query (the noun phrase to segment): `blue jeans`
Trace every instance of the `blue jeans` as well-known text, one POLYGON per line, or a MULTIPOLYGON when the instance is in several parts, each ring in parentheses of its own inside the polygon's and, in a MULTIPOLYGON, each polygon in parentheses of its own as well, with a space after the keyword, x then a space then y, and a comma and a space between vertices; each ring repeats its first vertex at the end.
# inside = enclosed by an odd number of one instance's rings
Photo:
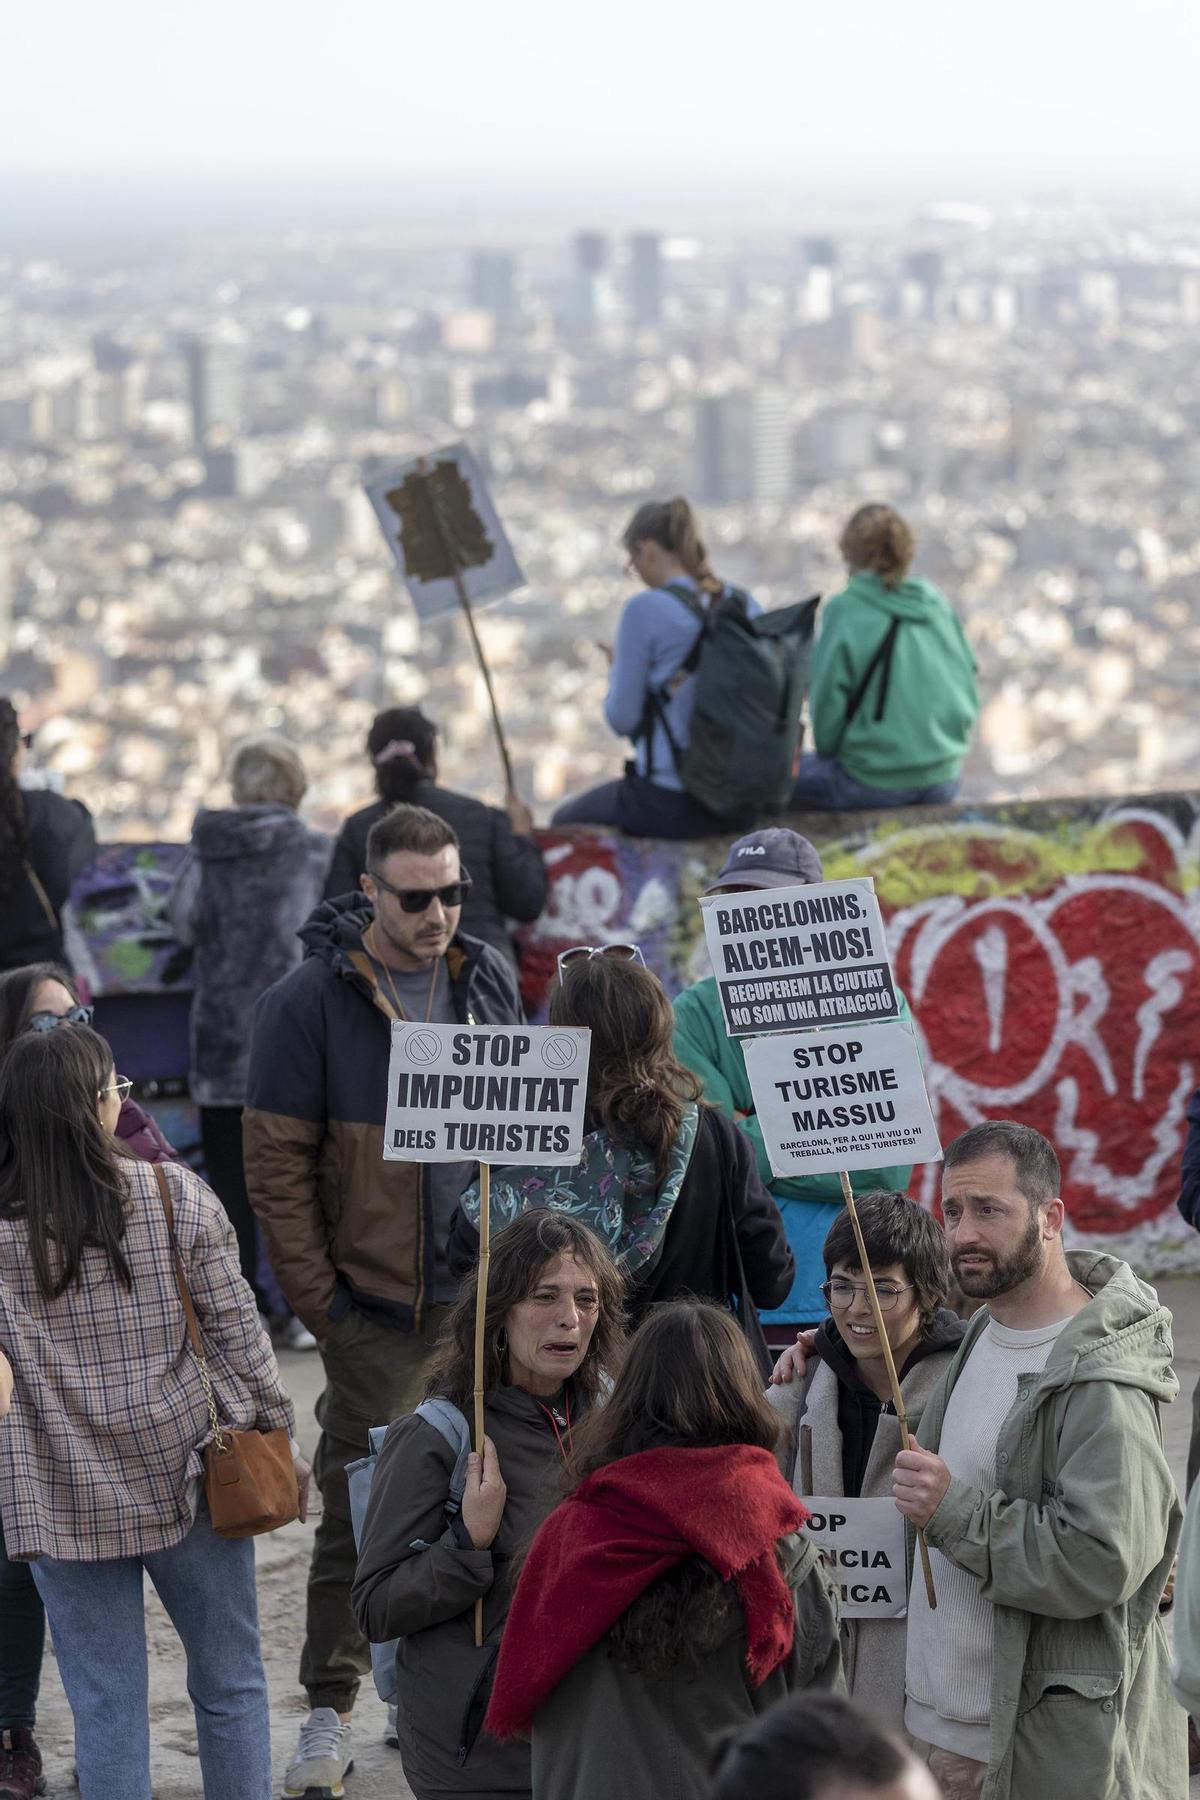
POLYGON ((824 757, 815 752, 805 752, 801 757, 798 774, 790 803, 792 808, 801 811, 849 811, 894 808, 921 805, 947 804, 956 798, 960 785, 959 779, 925 787, 879 788, 860 783, 833 759, 824 757))
POLYGON ((3 1525, 0 1519, 0 1729, 34 1726, 45 1639, 45 1614, 28 1563, 9 1561, 4 1544, 3 1525))
POLYGON ((613 828, 630 837, 687 840, 726 835, 731 828, 682 790, 665 787, 638 774, 628 774, 619 780, 611 781, 563 802, 552 815, 551 826, 589 825, 613 828))
POLYGON ((203 1501, 195 1525, 180 1545, 140 1558, 74 1563, 41 1558, 31 1565, 50 1623, 61 1678, 74 1716, 81 1800, 151 1800, 148 1670, 142 1575, 148 1574, 183 1644, 187 1661, 187 1687, 195 1712, 204 1795, 209 1800, 272 1800, 268 1694, 259 1639, 253 1539, 227 1540, 215 1536, 203 1501))

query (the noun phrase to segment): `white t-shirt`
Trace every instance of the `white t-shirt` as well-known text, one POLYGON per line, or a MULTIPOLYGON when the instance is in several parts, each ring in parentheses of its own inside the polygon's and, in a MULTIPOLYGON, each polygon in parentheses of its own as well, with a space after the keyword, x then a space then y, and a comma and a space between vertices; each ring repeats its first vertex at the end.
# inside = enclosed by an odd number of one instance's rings
MULTIPOLYGON (((922 1581, 911 1583, 907 1630, 905 1727, 910 1734, 937 1747, 986 1763, 989 1755, 993 1646, 992 1606, 980 1595, 980 1578, 929 1547, 937 1610, 931 1614, 922 1581)), ((946 1409, 938 1453, 953 1477, 990 1494, 997 1485, 996 1452, 999 1435, 1018 1395, 1018 1376, 1042 1371, 1067 1318, 1032 1330, 1009 1329, 992 1319, 983 1330, 957 1380, 946 1409)))

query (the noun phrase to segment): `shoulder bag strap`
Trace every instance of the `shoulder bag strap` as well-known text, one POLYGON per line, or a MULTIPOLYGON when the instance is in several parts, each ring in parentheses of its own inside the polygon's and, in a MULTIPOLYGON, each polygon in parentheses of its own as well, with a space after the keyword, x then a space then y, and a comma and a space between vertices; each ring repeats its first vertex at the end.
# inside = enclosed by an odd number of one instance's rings
POLYGON ((185 1318, 188 1336, 200 1375, 213 1434, 213 1440, 219 1454, 224 1450, 224 1439, 219 1422, 215 1398, 194 1306, 187 1285, 174 1225, 174 1209, 168 1181, 162 1164, 153 1164, 152 1169, 157 1183, 170 1241, 175 1279, 185 1318))
POLYGON ((44 886, 30 861, 27 858, 24 862, 24 870, 45 915, 47 922, 55 932, 61 930, 60 921, 54 910, 44 886))
POLYGON ((901 622, 900 616, 895 616, 871 658, 864 673, 847 703, 843 731, 849 727, 863 703, 876 671, 882 668, 882 676, 874 712, 874 723, 882 722, 890 684, 891 668, 896 639, 901 622))
POLYGON ((667 710, 674 688, 681 678, 694 674, 709 627, 709 610, 690 587, 682 583, 665 583, 661 590, 681 602, 699 623, 700 628, 689 652, 666 683, 658 690, 648 689, 641 722, 635 742, 645 740, 647 748, 647 777, 653 779, 653 734, 655 723, 661 725, 676 772, 682 775, 682 751, 670 727, 667 710))

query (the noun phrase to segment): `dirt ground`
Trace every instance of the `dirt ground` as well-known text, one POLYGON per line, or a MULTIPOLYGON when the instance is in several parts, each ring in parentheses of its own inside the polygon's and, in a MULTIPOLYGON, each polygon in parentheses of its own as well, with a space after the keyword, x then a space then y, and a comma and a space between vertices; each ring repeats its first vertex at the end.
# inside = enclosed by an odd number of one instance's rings
MULTIPOLYGON (((273 1762, 280 1782, 306 1708, 296 1675, 303 1632, 305 1587, 312 1532, 311 1520, 256 1541, 263 1646, 272 1699, 273 1762)), ((203 1800, 192 1716, 179 1643, 152 1591, 147 1596, 153 1738, 154 1800, 203 1800)), ((1200 1370, 1200 1280, 1176 1278, 1159 1283, 1160 1294, 1175 1316, 1176 1366, 1182 1394, 1165 1418, 1168 1455, 1182 1487, 1191 1419, 1190 1396, 1200 1370)), ((383 1746, 384 1710, 368 1683, 354 1715, 354 1769, 346 1792, 356 1800, 412 1800, 397 1753, 383 1746)), ((48 1653, 39 1712, 39 1738, 45 1755, 49 1800, 69 1800, 78 1793, 72 1782, 73 1738, 71 1717, 55 1669, 52 1653, 48 1653)), ((316 1353, 282 1355, 283 1375, 296 1403, 300 1441, 310 1456, 317 1432, 312 1411, 321 1383, 320 1361, 316 1353)), ((1191 1791, 1200 1800, 1199 1776, 1191 1791)))

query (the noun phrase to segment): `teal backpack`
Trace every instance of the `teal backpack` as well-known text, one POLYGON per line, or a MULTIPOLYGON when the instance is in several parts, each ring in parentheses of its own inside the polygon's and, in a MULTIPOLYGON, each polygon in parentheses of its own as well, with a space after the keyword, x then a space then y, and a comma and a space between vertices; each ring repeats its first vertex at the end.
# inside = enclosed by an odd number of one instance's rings
POLYGON ((727 586, 706 605, 687 585, 667 583, 664 588, 693 614, 701 628, 690 652, 666 686, 649 693, 638 736, 651 745, 655 723, 661 725, 684 791, 719 818, 741 823, 753 815, 783 810, 789 802, 800 750, 802 705, 807 692, 819 596, 752 617, 745 592, 727 586), (695 675, 696 689, 687 748, 680 749, 670 728, 666 706, 683 680, 695 675))
MULTIPOLYGON (((436 1429, 455 1453, 456 1459, 450 1482, 445 1508, 448 1519, 459 1513, 465 1487, 467 1459, 471 1450, 470 1427, 464 1413, 449 1400, 436 1397, 424 1401, 415 1408, 416 1414, 436 1429)), ((369 1429, 369 1455, 346 1466, 352 1525, 356 1547, 360 1547, 375 1466, 389 1427, 383 1426, 369 1429)), ((395 1701, 397 1692, 395 1665, 397 1640, 370 1645, 373 1678, 380 1699, 390 1704, 395 1701)), ((426 1550, 428 1545, 417 1541, 410 1548, 426 1550)))

